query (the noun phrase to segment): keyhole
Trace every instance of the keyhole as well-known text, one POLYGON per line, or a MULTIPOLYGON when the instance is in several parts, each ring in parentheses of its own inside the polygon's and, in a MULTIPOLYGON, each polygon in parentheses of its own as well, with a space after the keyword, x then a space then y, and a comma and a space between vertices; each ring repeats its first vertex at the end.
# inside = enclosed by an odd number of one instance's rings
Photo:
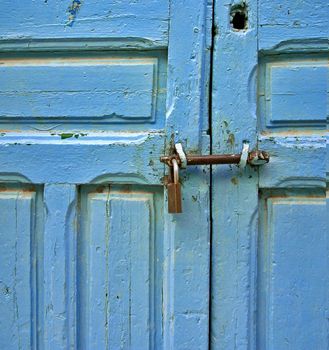
POLYGON ((247 8, 246 4, 238 4, 240 5, 236 5, 232 6, 231 11, 231 25, 233 29, 238 31, 245 30, 248 28, 248 23, 247 8))

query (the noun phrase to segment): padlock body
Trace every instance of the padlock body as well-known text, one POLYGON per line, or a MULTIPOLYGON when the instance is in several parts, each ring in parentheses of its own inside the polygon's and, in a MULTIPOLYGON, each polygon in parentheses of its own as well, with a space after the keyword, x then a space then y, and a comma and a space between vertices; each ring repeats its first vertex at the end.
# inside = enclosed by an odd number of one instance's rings
POLYGON ((170 183, 167 185, 168 197, 168 212, 171 213, 180 213, 182 212, 182 208, 181 189, 181 184, 179 183, 170 183))

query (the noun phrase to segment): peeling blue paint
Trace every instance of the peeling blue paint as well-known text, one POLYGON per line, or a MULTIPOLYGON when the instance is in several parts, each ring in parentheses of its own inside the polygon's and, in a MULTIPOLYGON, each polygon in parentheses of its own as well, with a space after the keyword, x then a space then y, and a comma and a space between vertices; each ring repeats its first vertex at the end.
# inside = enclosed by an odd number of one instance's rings
POLYGON ((77 15, 81 7, 82 3, 82 1, 78 0, 73 0, 71 5, 69 6, 67 11, 69 15, 68 17, 68 21, 67 21, 66 25, 72 27, 75 21, 77 15))

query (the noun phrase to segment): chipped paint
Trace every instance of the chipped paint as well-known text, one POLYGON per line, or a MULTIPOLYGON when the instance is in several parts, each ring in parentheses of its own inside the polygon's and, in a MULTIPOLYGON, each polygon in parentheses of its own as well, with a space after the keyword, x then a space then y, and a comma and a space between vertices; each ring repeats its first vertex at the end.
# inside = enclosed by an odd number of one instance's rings
POLYGON ((238 179, 236 177, 232 177, 231 180, 232 184, 237 185, 238 183, 238 179))
POLYGON ((68 19, 66 23, 66 26, 72 27, 76 19, 78 12, 79 12, 82 5, 82 1, 78 0, 73 0, 71 4, 68 8, 67 11, 69 15, 68 14, 68 19))
POLYGON ((227 142, 233 149, 235 145, 235 137, 233 133, 230 133, 228 136, 226 143, 227 142))

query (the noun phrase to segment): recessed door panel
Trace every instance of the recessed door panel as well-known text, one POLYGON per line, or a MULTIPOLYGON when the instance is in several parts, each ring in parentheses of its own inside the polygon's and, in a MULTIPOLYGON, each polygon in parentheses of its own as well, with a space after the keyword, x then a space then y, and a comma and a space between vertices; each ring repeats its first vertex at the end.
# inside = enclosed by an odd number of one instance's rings
POLYGON ((163 263, 163 223, 155 218, 161 218, 162 206, 162 196, 160 188, 151 188, 136 186, 124 186, 120 187, 112 185, 104 187, 82 187, 81 192, 81 210, 80 215, 81 230, 78 237, 78 264, 77 268, 78 290, 78 320, 79 348, 83 349, 102 348, 114 348, 153 349, 161 346, 161 339, 159 331, 163 320, 161 310, 161 287, 163 276, 161 271, 163 263))
POLYGON ((16 185, 8 185, 1 183, 0 188, 0 218, 1 222, 0 233, 1 244, 0 249, 1 262, 0 277, 0 305, 1 315, 0 322, 1 328, 0 347, 4 349, 32 348, 36 346, 40 324, 38 321, 41 314, 38 309, 39 299, 42 290, 41 271, 37 272, 39 265, 42 261, 42 233, 41 228, 43 215, 42 210, 42 189, 37 187, 16 185))
POLYGON ((144 52, 117 52, 111 51, 106 54, 101 52, 75 54, 51 54, 47 56, 43 53, 33 54, 23 57, 12 54, 4 54, 0 60, 0 123, 5 130, 22 131, 33 131, 52 130, 52 135, 60 134, 59 130, 76 131, 77 137, 86 136, 86 131, 99 132, 118 130, 146 130, 163 129, 165 122, 166 51, 144 52))
POLYGON ((326 215, 326 202, 323 193, 310 193, 294 190, 289 192, 263 193, 262 198, 262 208, 260 232, 258 251, 258 263, 259 279, 257 303, 258 303, 258 322, 259 328, 258 339, 258 346, 265 349, 272 349, 285 348, 288 343, 299 349, 306 349, 313 347, 321 349, 326 347, 327 340, 325 320, 328 291, 328 281, 326 273, 328 262, 326 215))

